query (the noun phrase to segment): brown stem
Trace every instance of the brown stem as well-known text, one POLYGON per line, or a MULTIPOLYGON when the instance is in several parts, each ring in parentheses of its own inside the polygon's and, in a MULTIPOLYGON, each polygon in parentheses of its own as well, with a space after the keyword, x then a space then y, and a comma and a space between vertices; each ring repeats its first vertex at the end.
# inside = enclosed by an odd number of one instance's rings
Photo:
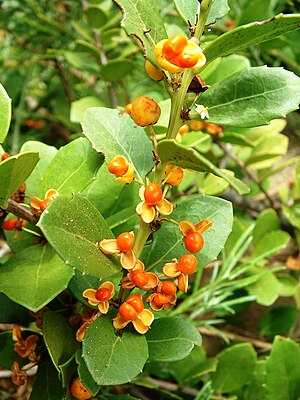
POLYGON ((36 225, 38 221, 38 218, 31 213, 30 211, 23 207, 18 203, 11 199, 8 200, 8 205, 5 211, 6 211, 15 215, 29 222, 34 225, 36 225))
POLYGON ((75 97, 71 86, 67 76, 65 72, 65 69, 61 62, 55 61, 55 66, 58 71, 60 77, 63 85, 64 90, 68 99, 69 103, 72 103, 75 99, 75 97))

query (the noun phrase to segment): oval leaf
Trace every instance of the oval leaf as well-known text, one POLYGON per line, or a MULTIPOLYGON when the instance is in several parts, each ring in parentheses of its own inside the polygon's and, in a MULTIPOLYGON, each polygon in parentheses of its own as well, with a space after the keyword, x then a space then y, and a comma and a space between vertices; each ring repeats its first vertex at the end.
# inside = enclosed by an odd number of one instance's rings
MULTIPOLYGON (((189 220, 195 224, 204 219, 210 219, 213 223, 212 227, 206 232, 203 235, 205 243, 203 249, 196 254, 199 267, 203 267, 216 258, 223 247, 232 227, 232 207, 231 203, 219 198, 202 195, 192 197, 179 203, 171 215, 176 221, 189 220)), ((151 246, 146 247, 142 254, 142 258, 147 269, 154 269, 160 272, 162 267, 165 262, 170 262, 174 257, 178 258, 186 253, 182 240, 183 237, 176 225, 165 222, 159 230, 155 233, 151 246)))
POLYGON ((61 194, 68 194, 81 192, 95 177, 97 171, 103 162, 103 156, 99 154, 93 149, 88 141, 84 138, 79 138, 60 148, 52 160, 45 172, 44 178, 40 190, 40 196, 43 197, 46 191, 50 188, 54 188, 61 194))
POLYGON ((121 336, 116 335, 112 324, 112 320, 110 316, 101 316, 87 329, 83 343, 83 355, 86 365, 94 380, 100 385, 116 385, 129 382, 141 372, 148 357, 148 351, 147 342, 145 336, 129 331, 127 327, 121 336))
POLYGON ((166 139, 159 142, 157 146, 157 151, 160 157, 161 163, 173 164, 189 169, 202 172, 210 172, 222 178, 240 194, 244 194, 250 192, 248 186, 238 179, 234 177, 230 171, 220 169, 195 149, 186 147, 178 143, 172 139, 166 139))
POLYGON ((167 38, 167 35, 157 2, 156 0, 147 0, 147 2, 131 0, 114 0, 122 12, 122 17, 121 26, 123 26, 128 35, 132 35, 140 41, 144 49, 144 51, 147 57, 152 63, 156 63, 155 59, 154 50, 155 44, 162 39, 167 38))
MULTIPOLYGON (((185 0, 174 0, 175 5, 179 13, 185 21, 189 20, 192 24, 196 22, 196 14, 199 14, 199 0, 191 0, 188 2, 185 0)), ((220 19, 230 11, 228 4, 228 0, 215 0, 213 3, 206 22, 206 25, 214 23, 219 19, 220 19)))
POLYGON ((290 32, 299 28, 300 18, 300 14, 285 15, 280 14, 275 17, 270 19, 241 26, 230 31, 220 36, 211 42, 205 47, 204 52, 208 63, 217 58, 234 53, 246 48, 277 37, 286 33, 290 32))
POLYGON ((71 267, 67 266, 57 255, 49 245, 34 245, 11 257, 5 264, 1 266, 0 273, 0 291, 6 294, 9 298, 35 312, 47 304, 66 288, 70 279, 73 275, 73 271, 71 267), (20 291, 20 282, 27 282, 22 287, 20 291))
POLYGON ((42 215, 38 224, 48 241, 67 264, 77 268, 82 272, 100 279, 110 276, 122 269, 112 257, 104 255, 98 248, 98 241, 107 238, 114 238, 110 230, 102 216, 87 199, 80 195, 76 195, 71 198, 67 196, 61 195, 52 201, 48 208, 42 215))
POLYGON ((188 356, 194 347, 195 346, 201 346, 202 341, 200 333, 192 324, 185 320, 173 317, 163 317, 155 320, 151 327, 151 330, 147 332, 146 336, 149 350, 149 359, 152 361, 170 362, 180 360, 188 356))
POLYGON ((0 117, 0 143, 3 143, 7 135, 9 129, 11 118, 11 99, 8 95, 3 86, 0 83, 0 108, 1 112, 0 117))
POLYGON ((25 181, 31 173, 38 162, 39 156, 37 152, 25 152, 9 158, 5 160, 0 163, 0 174, 1 178, 0 183, 0 207, 7 208, 7 201, 11 195, 15 193, 22 183, 26 182, 25 181))
POLYGON ((105 157, 108 161, 117 155, 123 155, 130 162, 134 165, 136 177, 143 182, 145 176, 153 166, 152 157, 152 146, 150 141, 141 127, 136 126, 131 118, 127 115, 122 115, 119 111, 106 108, 89 108, 85 114, 82 125, 84 135, 89 139, 96 151, 104 153, 105 157))
MULTIPOLYGON (((297 109, 300 99, 300 79, 294 74, 281 68, 270 68, 263 66, 246 69, 233 75, 227 79, 213 86, 201 95, 199 102, 208 108, 210 122, 222 125, 229 125, 241 127, 250 127, 268 124, 272 119, 277 118, 284 117, 290 112, 297 109)), ((190 117, 200 119, 199 115, 193 113, 190 117)))
POLYGON ((30 395, 30 400, 38 400, 42 399, 45 400, 56 400, 64 398, 64 391, 62 387, 61 381, 59 379, 58 374, 52 363, 50 359, 47 359, 46 361, 39 364, 37 375, 33 385, 32 391, 30 395))

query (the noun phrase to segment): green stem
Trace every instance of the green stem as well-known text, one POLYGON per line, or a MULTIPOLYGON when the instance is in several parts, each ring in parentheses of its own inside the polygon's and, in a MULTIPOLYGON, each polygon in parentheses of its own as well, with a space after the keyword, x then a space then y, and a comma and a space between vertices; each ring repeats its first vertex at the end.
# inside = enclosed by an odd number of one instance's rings
POLYGON ((201 2, 200 9, 200 13, 198 23, 197 23, 194 36, 200 41, 205 28, 206 21, 212 5, 213 1, 214 0, 204 0, 201 2))
POLYGON ((142 221, 141 224, 138 234, 136 238, 135 243, 133 249, 134 253, 138 259, 141 254, 143 249, 143 248, 151 232, 150 225, 142 221))

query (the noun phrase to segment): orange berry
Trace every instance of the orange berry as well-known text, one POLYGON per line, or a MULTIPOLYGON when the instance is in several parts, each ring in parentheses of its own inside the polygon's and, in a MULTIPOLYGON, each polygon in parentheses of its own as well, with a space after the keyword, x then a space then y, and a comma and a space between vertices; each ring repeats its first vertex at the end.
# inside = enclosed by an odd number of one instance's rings
POLYGON ((159 307, 163 305, 168 304, 170 302, 170 298, 166 295, 161 293, 156 293, 153 298, 153 301, 155 305, 159 307))
POLYGON ((189 132, 190 128, 188 124, 185 124, 183 125, 179 128, 178 133, 182 135, 183 134, 185 134, 189 132))
POLYGON ((95 294, 96 299, 100 301, 106 301, 110 299, 111 295, 111 290, 103 287, 98 289, 95 294))
POLYGON ((130 115, 132 110, 132 105, 133 104, 129 103, 125 106, 125 113, 126 113, 130 115))
POLYGON ((3 229, 8 230, 13 230, 16 226, 18 221, 17 220, 12 218, 9 218, 4 221, 2 227, 3 225, 3 229))
POLYGON ((186 254, 179 259, 178 264, 178 270, 182 272, 183 274, 188 275, 194 272, 196 268, 197 264, 197 260, 195 256, 192 254, 186 254))
POLYGON ((160 70, 155 67, 149 60, 146 60, 145 67, 146 73, 147 71, 148 76, 154 80, 159 81, 163 79, 164 77, 164 73, 160 70))
POLYGON ((162 49, 162 53, 163 53, 167 60, 169 60, 173 58, 182 53, 188 42, 186 37, 182 35, 178 34, 170 37, 164 44, 162 49))
POLYGON ((199 251, 203 248, 204 242, 203 236, 198 232, 192 232, 188 234, 183 240, 186 248, 189 252, 194 253, 199 251))
POLYGON ((199 131, 203 129, 204 125, 205 124, 201 121, 195 120, 190 120, 189 123, 190 129, 194 131, 199 131))
POLYGON ((177 287, 173 282, 169 280, 164 280, 161 287, 161 291, 166 295, 170 296, 174 295, 177 291, 177 287))
POLYGON ((165 182, 173 186, 176 186, 181 183, 184 173, 183 169, 181 167, 177 167, 171 164, 167 166, 165 172, 165 182))
POLYGON ((129 165, 125 157, 118 155, 117 154, 108 164, 108 171, 118 177, 120 177, 126 174, 129 168, 129 165))
POLYGON ((160 202, 163 196, 162 190, 160 186, 156 183, 149 183, 145 188, 144 195, 145 201, 150 205, 154 205, 160 202))
POLYGON ((131 115, 135 123, 140 126, 146 126, 155 124, 158 120, 161 114, 161 110, 158 104, 152 99, 146 96, 141 96, 134 100, 132 106, 131 115))
POLYGON ((6 159, 11 157, 11 154, 7 152, 4 152, 1 156, 1 161, 7 160, 6 159))
POLYGON ((181 53, 183 54, 180 54, 171 60, 169 61, 173 64, 178 66, 182 68, 190 68, 196 65, 198 61, 198 59, 197 55, 193 54, 187 54, 181 53))
POLYGON ((73 381, 70 388, 71 394, 78 400, 86 400, 91 398, 92 397, 92 393, 87 390, 80 380, 79 377, 76 377, 73 381))
POLYGON ((141 294, 133 294, 128 298, 126 302, 134 308, 138 314, 142 312, 144 308, 144 305, 141 294))
POLYGON ((142 270, 135 270, 131 272, 131 279, 134 284, 139 287, 143 287, 144 286, 148 283, 149 279, 149 278, 146 272, 142 270))
POLYGON ((127 302, 124 302, 119 308, 119 313, 124 320, 126 321, 130 320, 134 320, 136 319, 138 314, 136 310, 132 305, 127 302))
POLYGON ((125 252, 131 250, 134 244, 134 236, 132 233, 128 232, 122 232, 117 238, 116 244, 120 251, 125 252))

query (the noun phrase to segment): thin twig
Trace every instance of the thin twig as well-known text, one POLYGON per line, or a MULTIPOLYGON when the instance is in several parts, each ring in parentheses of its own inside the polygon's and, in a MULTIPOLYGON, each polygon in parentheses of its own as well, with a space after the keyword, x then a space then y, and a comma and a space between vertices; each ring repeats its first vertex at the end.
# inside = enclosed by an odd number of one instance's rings
POLYGON ((75 99, 75 97, 71 86, 68 78, 65 72, 65 68, 64 68, 63 64, 56 60, 55 62, 55 66, 58 72, 62 82, 64 90, 68 99, 69 103, 72 103, 75 99))
POLYGON ((8 200, 8 205, 5 211, 6 211, 15 215, 29 222, 34 225, 36 225, 38 221, 38 218, 34 216, 31 212, 23 207, 18 203, 11 199, 8 200))
MULTIPOLYGON (((235 333, 229 332, 222 330, 222 332, 229 340, 243 342, 249 342, 253 344, 253 346, 261 349, 265 351, 268 351, 272 349, 272 344, 261 340, 243 336, 235 333)), ((200 333, 206 336, 220 337, 220 335, 216 332, 204 327, 200 326, 198 329, 200 333)))

